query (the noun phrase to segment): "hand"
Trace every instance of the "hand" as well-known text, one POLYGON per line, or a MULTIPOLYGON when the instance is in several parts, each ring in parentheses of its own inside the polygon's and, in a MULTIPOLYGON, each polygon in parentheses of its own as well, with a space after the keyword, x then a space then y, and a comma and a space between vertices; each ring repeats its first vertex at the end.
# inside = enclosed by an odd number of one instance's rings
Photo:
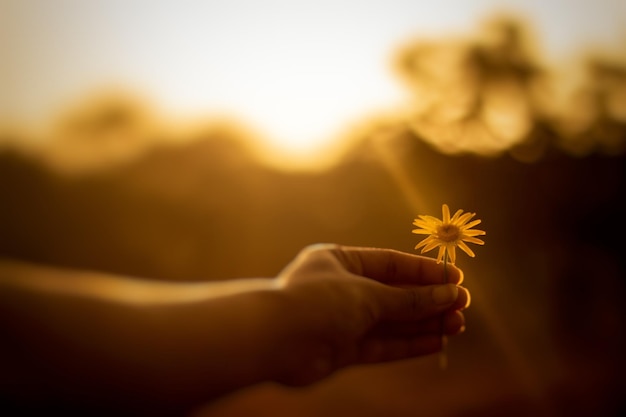
POLYGON ((278 277, 280 287, 291 303, 286 313, 291 321, 291 331, 282 347, 277 353, 286 356, 285 367, 276 379, 280 382, 291 385, 302 385, 312 383, 329 375, 336 370, 349 365, 405 359, 438 352, 442 347, 442 334, 453 335, 463 331, 465 321, 461 310, 469 305, 470 296, 466 289, 458 286, 463 280, 462 271, 451 264, 447 266, 447 284, 444 284, 444 267, 433 259, 385 249, 373 249, 327 245, 315 245, 304 250, 278 277))
POLYGON ((458 285, 462 279, 462 271, 448 264, 448 284, 444 285, 444 268, 436 260, 389 250, 320 245, 306 249, 274 279, 248 279, 201 283, 165 282, 0 260, 0 333, 6 336, 0 347, 0 370, 9 382, 0 394, 26 401, 31 407, 49 407, 51 402, 65 409, 101 409, 105 403, 113 415, 123 410, 134 415, 160 415, 187 410, 236 390, 272 380, 295 386, 315 382, 346 366, 408 358, 433 353, 442 348, 442 334, 458 334, 465 324, 461 310, 469 304, 469 293, 458 285))

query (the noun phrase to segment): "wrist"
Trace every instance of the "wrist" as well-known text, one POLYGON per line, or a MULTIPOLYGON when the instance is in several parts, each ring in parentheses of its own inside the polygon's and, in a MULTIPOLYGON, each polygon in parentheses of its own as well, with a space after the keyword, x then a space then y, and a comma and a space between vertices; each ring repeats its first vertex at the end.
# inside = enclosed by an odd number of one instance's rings
POLYGON ((267 361, 272 381, 289 386, 300 386, 307 385, 320 379, 331 373, 333 369, 333 353, 328 339, 325 335, 328 330, 327 321, 324 317, 323 311, 307 302, 310 298, 310 292, 305 288, 293 286, 283 286, 276 289, 273 300, 276 317, 274 321, 275 325, 272 331, 272 337, 273 343, 271 356, 267 361))

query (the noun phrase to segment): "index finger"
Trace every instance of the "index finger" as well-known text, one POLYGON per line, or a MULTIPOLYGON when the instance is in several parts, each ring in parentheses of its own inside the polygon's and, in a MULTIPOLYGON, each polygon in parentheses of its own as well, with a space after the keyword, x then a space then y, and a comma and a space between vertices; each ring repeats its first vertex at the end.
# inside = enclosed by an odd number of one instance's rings
POLYGON ((389 249, 355 247, 334 245, 330 250, 349 272, 366 277, 388 284, 419 284, 424 285, 450 283, 459 284, 463 281, 463 274, 461 270, 452 264, 448 264, 444 271, 444 264, 437 263, 435 259, 389 249))

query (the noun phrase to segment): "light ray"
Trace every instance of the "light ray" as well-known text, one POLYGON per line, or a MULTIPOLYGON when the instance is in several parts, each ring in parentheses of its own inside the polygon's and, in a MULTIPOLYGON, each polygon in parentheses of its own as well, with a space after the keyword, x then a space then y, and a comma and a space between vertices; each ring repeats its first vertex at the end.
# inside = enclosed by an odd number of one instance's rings
MULTIPOLYGON (((512 372, 525 389, 526 393, 538 406, 547 408, 551 406, 542 402, 544 385, 533 363, 516 339, 511 327, 506 324, 490 301, 489 293, 478 280, 473 280, 470 285, 473 298, 481 300, 472 307, 483 318, 482 323, 486 326, 496 345, 505 358, 512 372)), ((431 212, 430 208, 439 207, 439 203, 431 204, 441 193, 424 183, 417 184, 403 165, 402 159, 393 151, 392 144, 394 138, 407 133, 407 129, 398 129, 382 133, 376 139, 376 148, 380 163, 395 182, 401 195, 405 198, 407 203, 414 213, 431 212)), ((496 276, 501 274, 497 271, 490 271, 488 266, 483 266, 480 270, 488 276, 496 276)))

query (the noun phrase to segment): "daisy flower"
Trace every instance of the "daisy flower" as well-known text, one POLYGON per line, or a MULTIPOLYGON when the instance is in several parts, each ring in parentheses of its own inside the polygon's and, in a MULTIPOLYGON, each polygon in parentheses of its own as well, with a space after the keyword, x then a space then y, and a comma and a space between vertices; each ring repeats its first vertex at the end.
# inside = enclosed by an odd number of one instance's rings
POLYGON ((465 213, 459 209, 451 218, 449 208, 447 204, 443 204, 442 209, 443 220, 427 215, 418 215, 419 218, 414 220, 413 225, 420 228, 412 230, 412 233, 430 235, 415 246, 415 249, 422 248, 421 253, 427 252, 438 247, 439 249, 437 260, 438 264, 443 260, 455 263, 457 246, 471 257, 475 256, 472 250, 467 246, 466 242, 482 245, 485 242, 475 236, 485 235, 486 231, 471 229, 482 221, 480 220, 469 221, 475 216, 475 213, 465 213))

